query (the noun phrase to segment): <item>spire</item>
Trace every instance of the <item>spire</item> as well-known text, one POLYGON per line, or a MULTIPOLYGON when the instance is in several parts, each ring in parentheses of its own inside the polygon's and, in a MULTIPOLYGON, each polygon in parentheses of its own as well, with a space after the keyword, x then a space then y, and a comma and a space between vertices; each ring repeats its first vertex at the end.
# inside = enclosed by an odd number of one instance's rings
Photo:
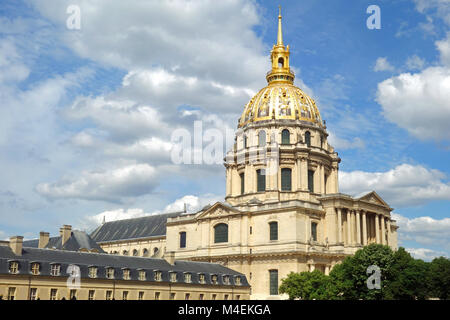
POLYGON ((282 28, 282 23, 281 8, 281 4, 279 7, 278 25, 278 32, 277 41, 277 45, 283 45, 282 28))

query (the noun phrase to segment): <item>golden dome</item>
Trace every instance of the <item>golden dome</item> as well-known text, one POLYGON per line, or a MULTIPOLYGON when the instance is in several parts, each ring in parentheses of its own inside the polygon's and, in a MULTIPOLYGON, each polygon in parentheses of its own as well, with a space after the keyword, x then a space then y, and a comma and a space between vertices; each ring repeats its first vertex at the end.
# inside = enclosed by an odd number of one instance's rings
POLYGON ((239 122, 239 128, 251 122, 254 122, 273 119, 286 119, 308 121, 322 126, 322 122, 320 114, 314 100, 311 98, 299 88, 290 84, 274 83, 260 90, 250 101, 246 106, 239 122))
POLYGON ((293 85, 294 79, 294 73, 290 70, 289 63, 289 46, 285 47, 283 43, 281 21, 281 10, 278 19, 278 29, 277 44, 273 46, 271 53, 272 69, 266 76, 268 82, 268 86, 260 90, 249 102, 245 107, 244 111, 239 121, 239 128, 249 123, 273 119, 281 119, 300 120, 314 123, 320 126, 324 126, 318 109, 314 100, 299 88, 293 85))

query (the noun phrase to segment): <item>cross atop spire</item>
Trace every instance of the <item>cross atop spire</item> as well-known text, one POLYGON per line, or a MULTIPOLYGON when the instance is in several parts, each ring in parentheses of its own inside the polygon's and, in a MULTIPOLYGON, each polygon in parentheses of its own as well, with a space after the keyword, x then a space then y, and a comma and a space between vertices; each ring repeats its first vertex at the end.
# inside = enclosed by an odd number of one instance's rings
POLYGON ((282 28, 282 22, 281 9, 281 5, 279 5, 279 9, 278 24, 278 32, 277 41, 277 45, 283 45, 282 28))

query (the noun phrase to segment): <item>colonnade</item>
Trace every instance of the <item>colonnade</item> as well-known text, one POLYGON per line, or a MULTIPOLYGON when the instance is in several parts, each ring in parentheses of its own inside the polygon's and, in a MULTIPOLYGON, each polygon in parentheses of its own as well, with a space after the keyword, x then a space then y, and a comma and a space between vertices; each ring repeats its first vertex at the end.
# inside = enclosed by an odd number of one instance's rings
POLYGON ((337 212, 337 243, 344 243, 344 245, 366 245, 371 243, 375 243, 387 245, 390 231, 390 223, 389 218, 380 213, 372 212, 360 209, 336 208, 337 212))

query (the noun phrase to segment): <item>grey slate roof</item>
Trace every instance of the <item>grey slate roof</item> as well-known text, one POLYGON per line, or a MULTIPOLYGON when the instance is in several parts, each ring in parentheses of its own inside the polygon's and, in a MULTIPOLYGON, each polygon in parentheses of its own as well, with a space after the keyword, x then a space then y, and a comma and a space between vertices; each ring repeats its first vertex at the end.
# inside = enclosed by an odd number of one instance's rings
MULTIPOLYGON (((101 253, 104 253, 104 250, 85 232, 77 230, 71 230, 71 236, 62 246, 62 240, 60 236, 56 237, 51 237, 48 244, 47 244, 46 248, 63 250, 78 251, 81 249, 86 249, 90 251, 95 250, 101 253)), ((38 248, 39 241, 40 240, 37 239, 33 240, 23 241, 23 247, 31 247, 38 248)))
POLYGON ((33 248, 29 247, 23 248, 21 256, 16 256, 9 246, 0 246, 0 274, 9 274, 9 262, 16 261, 19 263, 19 275, 29 275, 31 268, 31 262, 40 262, 40 275, 36 276, 50 276, 51 265, 56 263, 61 265, 61 274, 54 277, 68 277, 66 270, 70 264, 80 266, 81 278, 89 278, 88 273, 90 266, 96 266, 98 269, 97 279, 106 279, 106 268, 110 267, 114 268, 115 280, 121 280, 124 268, 130 269, 130 280, 139 281, 139 270, 146 270, 146 282, 155 282, 154 277, 155 271, 162 271, 162 282, 170 282, 169 272, 177 272, 177 282, 184 282, 184 278, 183 274, 187 272, 191 273, 191 279, 193 284, 199 284, 199 273, 204 274, 205 278, 206 284, 211 284, 211 275, 218 275, 218 285, 224 285, 223 280, 223 275, 229 275, 231 285, 235 284, 235 277, 241 277, 241 286, 249 286, 245 275, 218 264, 200 262, 182 261, 175 261, 174 265, 169 264, 166 260, 162 259, 123 256, 115 255, 58 250, 33 248))
POLYGON ((153 215, 138 218, 119 220, 104 223, 91 233, 91 238, 97 242, 108 242, 122 240, 163 236, 166 234, 166 226, 167 218, 176 217, 182 214, 184 212, 175 212, 173 213, 153 215))

